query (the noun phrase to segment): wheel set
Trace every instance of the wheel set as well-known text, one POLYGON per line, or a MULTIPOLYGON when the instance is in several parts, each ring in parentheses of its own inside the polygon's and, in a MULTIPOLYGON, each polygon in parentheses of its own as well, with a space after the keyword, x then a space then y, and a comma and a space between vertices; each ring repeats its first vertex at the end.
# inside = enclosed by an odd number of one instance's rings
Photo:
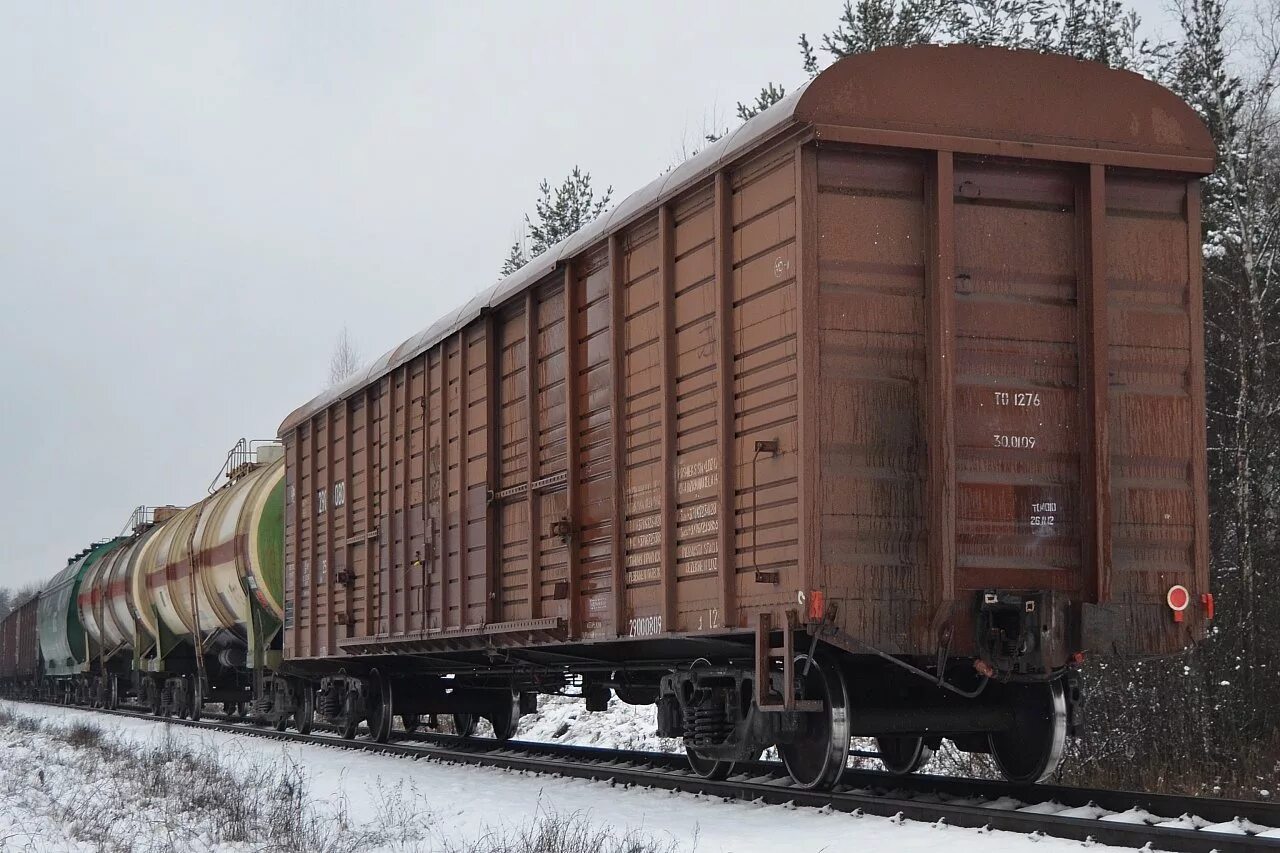
MULTIPOLYGON (((801 732, 777 743, 777 751, 796 787, 807 790, 826 790, 838 783, 848 764, 851 740, 856 733, 858 710, 851 701, 850 674, 837 660, 819 655, 798 655, 794 662, 796 700, 821 702, 822 710, 805 713, 801 732)), ((974 746, 989 754, 1002 775, 1011 782, 1029 785, 1047 780, 1057 768, 1063 755, 1068 727, 1067 705, 1062 677, 1047 681, 1002 685, 998 702, 1009 710, 1012 726, 985 734, 985 742, 974 746)), ((930 762, 936 745, 944 735, 894 734, 874 736, 879 759, 887 773, 906 776, 921 770, 930 762)), ((724 780, 734 773, 739 761, 714 758, 686 742, 686 754, 692 773, 709 780, 724 780)), ((968 737, 965 748, 975 742, 968 737)))

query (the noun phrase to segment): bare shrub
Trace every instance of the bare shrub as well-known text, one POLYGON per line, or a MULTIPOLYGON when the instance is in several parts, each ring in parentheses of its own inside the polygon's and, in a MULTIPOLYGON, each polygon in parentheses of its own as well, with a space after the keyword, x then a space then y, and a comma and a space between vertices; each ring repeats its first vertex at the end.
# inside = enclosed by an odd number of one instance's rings
POLYGON ((673 840, 664 841, 635 830, 620 833, 595 825, 582 813, 561 814, 551 812, 540 815, 533 823, 518 829, 491 830, 465 847, 446 846, 447 853, 676 853, 680 849, 673 840))
POLYGON ((87 721, 78 721, 73 723, 60 734, 61 739, 72 746, 80 748, 96 748, 101 747, 103 740, 103 731, 96 725, 87 721))
POLYGON ((35 718, 13 712, 4 707, 0 707, 0 726, 27 732, 36 732, 42 729, 41 722, 35 718))
POLYGON ((158 744, 142 745, 116 739, 90 722, 41 727, 37 721, 0 711, 0 746, 19 744, 36 752, 36 759, 0 767, 0 810, 31 815, 27 838, 44 840, 56 831, 87 849, 107 853, 147 853, 225 844, 300 853, 348 853, 395 844, 406 848, 429 835, 431 812, 415 788, 379 786, 374 792, 376 819, 364 825, 351 817, 346 800, 324 803, 312 797, 305 768, 292 759, 229 762, 211 746, 192 745, 168 730, 158 744))

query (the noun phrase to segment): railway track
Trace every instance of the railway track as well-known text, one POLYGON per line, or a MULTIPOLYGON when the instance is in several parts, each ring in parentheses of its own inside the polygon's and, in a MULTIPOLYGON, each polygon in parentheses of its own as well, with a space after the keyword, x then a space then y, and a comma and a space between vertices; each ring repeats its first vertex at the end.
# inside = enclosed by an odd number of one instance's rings
MULTIPOLYGON (((710 781, 691 773, 682 755, 515 741, 507 742, 424 733, 397 732, 401 739, 387 744, 343 739, 335 733, 280 732, 241 721, 163 719, 167 722, 195 728, 312 745, 582 779, 692 793, 765 804, 807 807, 969 828, 1036 834, 1093 843, 1192 853, 1280 850, 1280 804, 1045 785, 1027 786, 995 781, 923 775, 899 777, 876 771, 847 770, 833 791, 817 792, 794 788, 781 765, 773 762, 742 763, 726 781, 710 781)), ((140 710, 101 711, 107 714, 151 720, 159 719, 140 710)))

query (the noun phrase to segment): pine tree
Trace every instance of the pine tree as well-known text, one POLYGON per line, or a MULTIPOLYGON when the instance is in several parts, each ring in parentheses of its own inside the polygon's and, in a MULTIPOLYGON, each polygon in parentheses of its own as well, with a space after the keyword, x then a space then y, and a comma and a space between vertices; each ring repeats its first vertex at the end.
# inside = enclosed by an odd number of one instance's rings
MULTIPOLYGON (((1268 668, 1280 654, 1280 622, 1273 603, 1280 581, 1273 567, 1280 554, 1280 539, 1273 523, 1280 512, 1280 355, 1280 148, 1273 97, 1280 47, 1273 45, 1260 59, 1260 74, 1249 84, 1232 72, 1226 46, 1225 0, 1186 0, 1181 17, 1186 39, 1175 61, 1175 88, 1201 115, 1218 145, 1218 169, 1203 185, 1202 213, 1205 231, 1205 268, 1206 372, 1209 409, 1210 479, 1215 536, 1214 581, 1239 619, 1223 632, 1224 665, 1231 663, 1240 674, 1231 681, 1244 692, 1240 700, 1252 706, 1261 702, 1262 686, 1275 680, 1268 668)), ((1277 725, 1276 717, 1266 717, 1265 724, 1277 725)))
POLYGON ((500 274, 504 277, 513 273, 527 264, 528 260, 522 242, 516 241, 512 246, 506 259, 501 267, 500 274))
POLYGON ((820 70, 815 52, 805 33, 801 33, 798 42, 801 52, 803 69, 810 79, 817 76, 820 70))
POLYGON ((786 89, 771 82, 764 86, 756 97, 755 103, 750 105, 738 101, 737 108, 737 115, 744 122, 759 114, 785 97, 786 89))
POLYGON ((596 198, 591 176, 576 166, 554 191, 547 180, 541 182, 533 216, 525 215, 526 237, 515 242, 501 268, 501 274, 505 276, 519 269, 555 244, 568 237, 599 216, 607 207, 612 195, 612 187, 606 188, 600 198, 596 198))
POLYGON ((836 28, 822 37, 823 48, 835 58, 866 52, 883 47, 928 43, 945 34, 954 15, 957 4, 949 0, 860 0, 856 3, 846 0, 836 28))
MULTIPOLYGON (((1140 17, 1120 0, 897 0, 846 0, 836 27, 821 37, 822 49, 834 59, 886 47, 933 43, 959 43, 1052 52, 1099 62, 1159 78, 1167 68, 1171 45, 1140 37, 1140 17)), ((811 77, 818 72, 818 61, 806 34, 800 37, 802 67, 811 77)))

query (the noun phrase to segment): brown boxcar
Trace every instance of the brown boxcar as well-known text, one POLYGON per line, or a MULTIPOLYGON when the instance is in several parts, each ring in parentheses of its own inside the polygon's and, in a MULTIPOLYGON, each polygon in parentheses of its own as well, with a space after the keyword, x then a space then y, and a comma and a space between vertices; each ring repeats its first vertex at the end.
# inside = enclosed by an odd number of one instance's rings
POLYGON ((1208 589, 1198 178, 1213 169, 1214 144, 1193 111, 1169 92, 1134 74, 1057 56, 967 47, 909 47, 848 58, 382 359, 355 380, 293 412, 279 429, 286 446, 286 662, 323 676, 321 708, 334 716, 364 713, 385 737, 392 711, 485 712, 502 732, 528 700, 499 709, 446 696, 405 672, 453 672, 465 684, 529 691, 580 674, 592 706, 602 689, 660 705, 660 730, 683 735, 699 772, 714 773, 774 742, 801 784, 828 784, 852 734, 878 734, 887 766, 911 771, 945 733, 964 748, 992 752, 1011 778, 1040 779, 1055 765, 1075 694, 1063 673, 1085 653, 1172 653, 1202 632, 1212 604, 1208 589), (842 711, 852 678, 884 686, 874 708, 842 711), (833 748, 803 744, 824 725, 833 748))
POLYGON ((39 680, 40 670, 37 623, 38 595, 31 598, 11 611, 0 624, 0 688, 10 695, 25 696, 34 690, 39 680))

